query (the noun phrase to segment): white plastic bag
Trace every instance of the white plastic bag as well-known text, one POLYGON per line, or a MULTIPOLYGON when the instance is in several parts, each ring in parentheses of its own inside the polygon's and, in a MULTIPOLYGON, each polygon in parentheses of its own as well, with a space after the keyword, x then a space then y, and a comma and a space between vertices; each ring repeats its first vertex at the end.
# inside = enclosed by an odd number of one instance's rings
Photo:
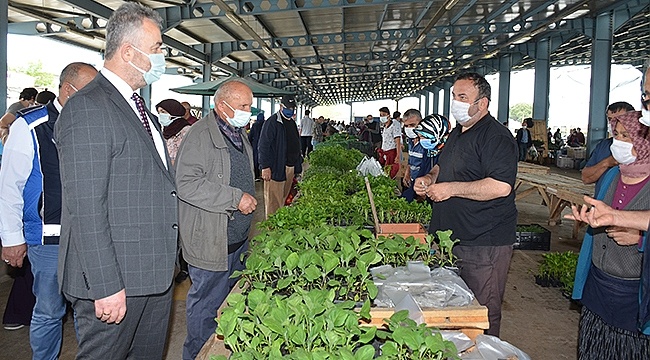
POLYGON ((431 270, 421 262, 409 262, 406 267, 392 268, 389 264, 370 269, 379 291, 375 301, 376 306, 392 308, 408 293, 420 308, 440 308, 450 306, 465 306, 471 304, 474 297, 471 291, 460 277, 452 271, 442 268, 431 270))
POLYGON ((369 158, 365 155, 364 157, 356 168, 362 176, 372 175, 372 176, 376 177, 384 174, 383 169, 379 162, 374 158, 369 158))
POLYGON ((476 346, 474 350, 461 356, 461 359, 466 360, 497 360, 506 359, 531 360, 531 358, 524 352, 509 343, 502 340, 494 336, 480 334, 476 338, 476 346))

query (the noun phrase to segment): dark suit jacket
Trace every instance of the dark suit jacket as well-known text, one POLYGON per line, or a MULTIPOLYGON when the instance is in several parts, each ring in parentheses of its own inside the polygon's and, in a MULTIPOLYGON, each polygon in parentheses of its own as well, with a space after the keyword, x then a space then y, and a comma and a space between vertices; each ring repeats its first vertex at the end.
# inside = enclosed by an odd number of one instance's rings
MULTIPOLYGON (((62 292, 79 298, 96 300, 113 294, 125 288, 127 297, 162 293, 170 287, 172 281, 177 243, 177 203, 173 172, 169 158, 165 150, 169 171, 165 168, 151 138, 130 106, 113 85, 100 72, 94 80, 68 100, 54 128, 58 149, 62 183, 62 212, 58 278, 62 292)), ((158 121, 153 121, 155 127, 160 131, 158 121)))

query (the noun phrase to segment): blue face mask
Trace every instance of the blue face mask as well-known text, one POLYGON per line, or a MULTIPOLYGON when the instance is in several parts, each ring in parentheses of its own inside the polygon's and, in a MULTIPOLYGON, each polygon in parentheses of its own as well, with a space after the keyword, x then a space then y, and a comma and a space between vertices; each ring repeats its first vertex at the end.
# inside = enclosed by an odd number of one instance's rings
POLYGON ((129 62, 130 65, 143 74, 144 79, 147 85, 149 85, 156 81, 160 79, 161 75, 165 73, 166 64, 164 55, 161 53, 147 54, 141 50, 135 47, 132 47, 137 51, 148 57, 151 65, 150 70, 146 71, 136 66, 130 61, 129 62))
POLYGON ((433 140, 429 139, 420 139, 420 143, 424 149, 429 150, 435 150, 438 144, 438 142, 434 142, 433 140))
POLYGON ((295 111, 294 109, 287 108, 283 108, 282 110, 282 114, 287 118, 291 118, 294 115, 295 111))

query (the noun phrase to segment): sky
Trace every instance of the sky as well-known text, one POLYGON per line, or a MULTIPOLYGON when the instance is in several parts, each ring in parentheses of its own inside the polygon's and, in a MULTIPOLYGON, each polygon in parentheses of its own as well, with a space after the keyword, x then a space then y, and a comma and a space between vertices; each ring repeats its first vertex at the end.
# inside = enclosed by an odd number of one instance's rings
MULTIPOLYGON (((553 128, 561 127, 565 129, 576 127, 587 128, 589 112, 589 100, 591 71, 589 66, 570 66, 559 68, 552 68, 550 74, 549 116, 548 123, 553 128)), ((104 63, 99 53, 70 45, 44 37, 8 34, 8 68, 24 67, 31 61, 41 61, 45 71, 58 75, 67 64, 74 61, 83 61, 93 65, 100 69, 104 63), (59 58, 51 54, 62 54, 59 58), (25 47, 25 43, 31 44, 25 47)), ((322 116, 336 120, 349 121, 351 112, 353 117, 378 116, 378 109, 386 105, 392 112, 396 110, 403 112, 411 108, 418 108, 419 98, 404 98, 397 103, 392 100, 380 100, 353 104, 351 111, 349 105, 321 106, 312 109, 312 116, 322 116)), ((612 69, 609 102, 626 101, 638 109, 640 105, 640 90, 641 72, 629 65, 613 65, 612 69)), ((192 79, 178 75, 164 75, 161 79, 152 86, 152 105, 171 97, 181 101, 187 101, 194 106, 201 107, 202 96, 178 94, 167 89, 192 84, 192 79)), ((510 105, 521 103, 533 104, 534 80, 534 70, 512 71, 511 78, 510 105)), ((498 117, 498 74, 485 76, 492 88, 492 99, 490 110, 493 116, 498 117)), ((270 100, 263 100, 261 107, 268 114, 271 108, 270 100)), ((32 85, 26 85, 14 75, 14 80, 19 82, 20 88, 32 85)), ((512 129, 518 128, 519 124, 511 124, 512 129)))

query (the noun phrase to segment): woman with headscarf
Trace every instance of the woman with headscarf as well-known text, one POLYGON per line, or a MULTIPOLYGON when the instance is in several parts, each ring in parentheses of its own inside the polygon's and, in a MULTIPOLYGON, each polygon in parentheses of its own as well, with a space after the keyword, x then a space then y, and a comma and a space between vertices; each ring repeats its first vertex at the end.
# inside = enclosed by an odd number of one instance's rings
MULTIPOLYGON (((650 359, 650 337, 649 296, 647 285, 650 274, 650 259, 643 260, 648 241, 646 232, 620 227, 609 227, 587 228, 580 253, 572 298, 581 300, 583 306, 579 328, 578 359, 650 359)), ((609 121, 614 137, 611 147, 612 155, 620 165, 613 168, 603 175, 603 183, 596 197, 615 209, 636 210, 650 209, 650 149, 649 128, 639 122, 640 112, 628 112, 609 121)))
POLYGON ((172 164, 174 164, 177 151, 185 134, 188 130, 190 125, 188 121, 183 117, 186 111, 185 107, 178 101, 173 99, 166 99, 156 105, 156 109, 158 113, 158 118, 159 122, 163 128, 163 134, 172 164))

